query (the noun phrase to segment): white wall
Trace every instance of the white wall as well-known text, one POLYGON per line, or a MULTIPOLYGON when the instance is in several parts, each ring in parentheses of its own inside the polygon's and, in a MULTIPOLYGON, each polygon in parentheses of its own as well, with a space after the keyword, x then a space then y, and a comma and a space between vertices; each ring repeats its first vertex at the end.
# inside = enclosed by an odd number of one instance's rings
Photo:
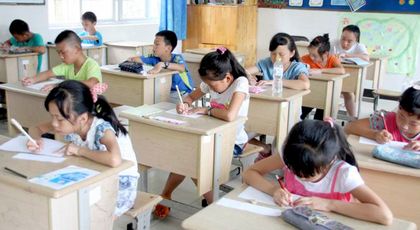
MULTIPOLYGON (((258 8, 257 35, 257 59, 268 56, 269 53, 268 48, 270 39, 275 33, 284 32, 294 35, 300 35, 305 36, 311 39, 318 35, 322 35, 324 33, 329 33, 331 39, 338 38, 337 30, 341 12, 331 11, 300 10, 282 9, 278 9, 258 8)), ((382 88, 399 91, 406 77, 394 74, 388 74, 383 78, 382 88)), ((420 51, 419 49, 417 61, 418 60, 417 70, 414 79, 419 81, 420 77, 420 51)), ((365 83, 371 84, 369 81, 365 83)), ((363 87, 368 87, 368 85, 363 87)))

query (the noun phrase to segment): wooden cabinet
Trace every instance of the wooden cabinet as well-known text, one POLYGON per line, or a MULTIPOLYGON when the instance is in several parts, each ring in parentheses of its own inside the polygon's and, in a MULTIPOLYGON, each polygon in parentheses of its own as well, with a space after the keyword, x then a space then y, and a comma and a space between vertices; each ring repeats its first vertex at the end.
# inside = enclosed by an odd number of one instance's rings
POLYGON ((245 54, 246 57, 245 66, 255 65, 256 59, 256 47, 257 5, 188 5, 187 28, 187 38, 183 43, 183 50, 198 48, 212 48, 220 46, 224 46, 232 50, 245 54))

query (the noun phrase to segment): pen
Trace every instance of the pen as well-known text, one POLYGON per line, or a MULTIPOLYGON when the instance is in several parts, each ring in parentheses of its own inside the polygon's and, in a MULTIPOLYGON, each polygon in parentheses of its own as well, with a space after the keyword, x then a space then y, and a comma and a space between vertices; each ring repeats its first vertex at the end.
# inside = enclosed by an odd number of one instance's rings
POLYGON ((387 128, 385 117, 383 112, 381 110, 380 115, 383 121, 385 130, 389 130, 387 128))
POLYGON ((28 176, 25 175, 9 168, 8 167, 4 167, 5 170, 10 172, 25 179, 28 179, 28 176))
MULTIPOLYGON (((280 185, 280 186, 283 190, 288 191, 285 186, 281 179, 278 175, 275 175, 277 180, 280 185)), ((291 201, 290 200, 290 196, 289 198, 289 202, 288 200, 289 204, 290 206, 291 201)))
POLYGON ((39 148, 38 144, 36 142, 23 128, 13 117, 11 120, 11 123, 23 134, 32 142, 34 143, 37 148, 39 148))

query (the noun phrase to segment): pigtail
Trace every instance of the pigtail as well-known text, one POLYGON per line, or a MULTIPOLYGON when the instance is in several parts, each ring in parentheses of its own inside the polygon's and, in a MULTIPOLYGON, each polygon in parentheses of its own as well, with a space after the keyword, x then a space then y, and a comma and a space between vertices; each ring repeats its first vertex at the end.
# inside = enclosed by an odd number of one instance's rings
POLYGON ((226 55, 226 58, 229 60, 232 70, 231 72, 234 78, 235 79, 236 79, 242 76, 247 76, 245 69, 241 66, 234 55, 227 48, 223 55, 226 55))
POLYGON ((94 104, 93 113, 93 115, 106 121, 109 122, 114 129, 116 133, 117 137, 118 136, 120 132, 125 135, 128 133, 124 126, 121 124, 117 117, 112 108, 103 95, 98 95, 98 99, 97 100, 94 104))

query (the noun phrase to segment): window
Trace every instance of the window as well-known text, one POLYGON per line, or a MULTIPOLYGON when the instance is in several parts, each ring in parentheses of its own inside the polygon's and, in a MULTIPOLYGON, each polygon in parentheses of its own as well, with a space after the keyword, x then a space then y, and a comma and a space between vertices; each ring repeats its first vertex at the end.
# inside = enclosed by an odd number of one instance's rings
POLYGON ((49 22, 50 26, 57 26, 61 27, 66 26, 80 26, 80 18, 83 13, 87 11, 91 11, 95 13, 100 24, 122 23, 139 22, 157 22, 160 15, 160 0, 75 0, 49 0, 48 4, 49 22))

